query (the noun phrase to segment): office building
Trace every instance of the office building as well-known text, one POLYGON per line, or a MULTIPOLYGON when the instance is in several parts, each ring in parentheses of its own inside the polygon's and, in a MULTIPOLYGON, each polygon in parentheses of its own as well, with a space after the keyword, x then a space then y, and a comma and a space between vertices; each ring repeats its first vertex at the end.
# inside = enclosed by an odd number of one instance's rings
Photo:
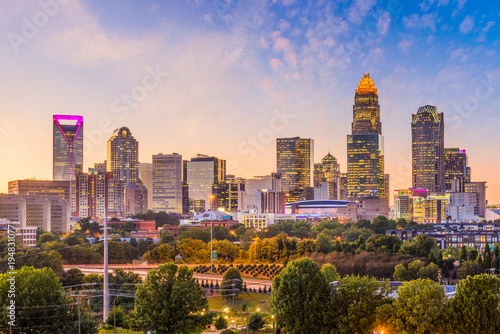
POLYGON ((77 173, 81 172, 83 167, 83 116, 65 115, 53 115, 53 181, 69 181, 74 179, 77 173))
POLYGON ((143 214, 147 212, 148 191, 146 187, 142 185, 128 185, 125 189, 125 200, 126 198, 125 207, 125 216, 128 217, 133 216, 139 214, 143 214))
POLYGON ((353 111, 352 134, 347 136, 347 198, 352 201, 367 197, 378 197, 383 199, 387 198, 385 181, 384 176, 384 144, 380 119, 380 107, 378 101, 378 93, 374 83, 368 73, 365 73, 360 81, 355 93, 353 111))
POLYGON ((9 236, 9 231, 15 230, 15 237, 21 241, 24 246, 29 247, 36 247, 37 235, 37 228, 33 227, 21 226, 21 223, 16 221, 12 221, 4 219, 0 219, 0 236, 9 236))
POLYGON ((470 182, 471 178, 470 172, 470 168, 467 164, 467 156, 466 151, 458 148, 444 148, 445 174, 445 190, 450 191, 452 190, 452 184, 454 180, 460 180, 460 185, 459 189, 462 193, 464 191, 463 187, 466 182, 470 182))
POLYGON ((153 166, 152 179, 153 203, 152 207, 153 211, 158 212, 162 211, 167 212, 182 213, 182 171, 183 167, 182 156, 176 153, 170 154, 160 154, 152 156, 153 166))
POLYGON ((475 214, 481 217, 485 217, 486 213, 486 207, 487 203, 486 198, 486 182, 466 182, 464 188, 465 193, 476 193, 477 195, 477 202, 475 206, 475 214))
POLYGON ((21 223, 21 228, 40 228, 45 231, 59 233, 67 233, 70 229, 70 212, 69 201, 65 200, 61 200, 58 196, 28 195, 6 194, 0 194, 0 218, 21 223))
POLYGON ((425 105, 419 108, 417 114, 412 114, 412 162, 413 188, 427 189, 431 192, 439 192, 445 190, 445 171, 444 148, 444 118, 443 113, 438 113, 436 106, 425 105))
POLYGON ((240 177, 236 177, 233 175, 226 175, 226 190, 224 191, 225 195, 225 201, 222 207, 228 212, 235 212, 240 211, 244 208, 245 198, 244 200, 245 192, 245 184, 246 180, 240 177))
POLYGON ((148 205, 147 209, 152 211, 153 205, 153 164, 151 163, 140 163, 139 174, 139 178, 148 191, 148 205))
POLYGON ((203 212, 210 208, 210 194, 215 196, 212 202, 212 210, 223 204, 225 198, 222 185, 226 178, 226 161, 215 157, 211 157, 207 155, 199 154, 188 161, 183 161, 183 213, 203 212))
POLYGON ((281 174, 282 178, 282 188, 286 195, 286 202, 292 202, 298 200, 303 191, 309 187, 313 187, 314 169, 314 141, 309 138, 304 138, 294 137, 292 138, 277 138, 277 173, 281 174))
MULTIPOLYGON (((396 219, 405 219, 409 221, 415 221, 414 214, 414 208, 413 204, 416 199, 425 199, 428 195, 428 191, 425 189, 411 189, 406 189, 396 190, 396 194, 394 197, 394 211, 396 219)), ((422 213, 421 216, 426 217, 422 213)))
POLYGON ((70 181, 58 181, 44 180, 26 179, 24 180, 16 180, 8 182, 8 190, 9 194, 28 195, 33 195, 56 196, 63 200, 70 200, 70 181))
POLYGON ((107 161, 106 170, 113 173, 113 178, 121 181, 124 188, 129 184, 136 185, 140 184, 139 173, 138 148, 138 142, 132 135, 128 127, 122 127, 114 131, 107 143, 107 161))

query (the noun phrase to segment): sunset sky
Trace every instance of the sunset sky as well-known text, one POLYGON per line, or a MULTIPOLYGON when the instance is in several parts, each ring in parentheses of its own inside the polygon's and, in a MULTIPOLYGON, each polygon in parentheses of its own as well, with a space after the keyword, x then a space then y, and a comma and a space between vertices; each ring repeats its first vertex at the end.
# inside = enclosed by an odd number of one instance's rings
POLYGON ((379 2, 375 0, 334 1, 254 0, 130 1, 120 0, 64 0, 18 1, 0 0, 0 192, 7 192, 7 181, 28 178, 52 178, 52 114, 84 115, 85 168, 106 159, 106 142, 115 128, 127 125, 139 143, 140 162, 151 162, 151 154, 178 152, 186 160, 200 152, 228 160, 228 173, 246 177, 268 174, 276 169, 275 138, 297 136, 313 138, 315 142, 315 161, 330 152, 340 161, 342 171, 346 171, 346 135, 350 133, 354 92, 364 72, 369 72, 378 90, 385 147, 386 171, 391 174, 391 190, 411 187, 411 116, 421 105, 435 105, 445 118, 445 146, 467 149, 473 181, 487 181, 489 205, 500 203, 500 155, 497 151, 500 141, 500 8, 496 1, 444 0, 379 2))

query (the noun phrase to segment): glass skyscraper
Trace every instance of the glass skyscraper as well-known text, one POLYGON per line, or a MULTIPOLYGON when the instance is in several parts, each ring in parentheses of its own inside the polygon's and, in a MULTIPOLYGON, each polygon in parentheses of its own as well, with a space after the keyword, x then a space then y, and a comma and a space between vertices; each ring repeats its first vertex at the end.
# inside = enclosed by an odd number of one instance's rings
POLYGON ((364 73, 356 90, 353 109, 352 134, 347 136, 347 196, 349 200, 356 200, 366 197, 378 197, 383 199, 387 199, 387 190, 385 189, 384 172, 384 143, 380 118, 380 107, 378 103, 378 94, 373 81, 368 73, 364 73))
POLYGON ((444 118, 443 113, 438 113, 436 106, 425 105, 419 108, 417 114, 412 114, 412 160, 413 182, 413 188, 427 189, 431 192, 439 192, 445 190, 445 172, 444 149, 444 118))
POLYGON ((313 187, 314 173, 314 139, 294 137, 292 138, 277 138, 277 173, 282 174, 282 189, 286 194, 286 203, 296 201, 300 198, 300 194, 307 188, 313 187))
POLYGON ((445 174, 445 190, 452 190, 452 186, 453 180, 459 180, 459 184, 462 185, 461 189, 456 189, 456 191, 463 191, 463 184, 466 182, 470 182, 471 178, 471 172, 470 167, 467 166, 467 156, 466 151, 458 148, 444 148, 445 174))
POLYGON ((70 181, 75 179, 77 174, 82 171, 83 165, 83 116, 67 115, 53 115, 53 181, 70 181))
POLYGON ((115 179, 122 181, 124 188, 129 184, 136 185, 141 184, 139 177, 138 145, 138 141, 133 137, 128 127, 122 127, 115 130, 107 143, 107 162, 106 167, 108 172, 112 172, 115 179))

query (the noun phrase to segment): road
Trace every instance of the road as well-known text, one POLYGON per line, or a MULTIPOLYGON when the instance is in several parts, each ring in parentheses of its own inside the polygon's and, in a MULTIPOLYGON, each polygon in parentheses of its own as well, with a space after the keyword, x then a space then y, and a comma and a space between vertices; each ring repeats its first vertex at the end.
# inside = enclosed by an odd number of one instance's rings
MULTIPOLYGON (((243 282, 247 285, 247 289, 257 289, 267 287, 267 289, 272 288, 272 280, 266 280, 247 278, 243 277, 243 282)), ((66 270, 73 268, 77 268, 81 270, 84 274, 88 274, 92 273, 103 274, 104 270, 102 265, 65 265, 64 268, 66 270)), ((138 266, 130 266, 128 269, 127 266, 119 265, 110 265, 108 271, 110 274, 116 268, 122 268, 125 270, 129 270, 140 275, 144 280, 149 270, 155 268, 152 266, 148 266, 148 268, 138 268, 138 266)), ((222 275, 215 275, 194 273, 193 276, 201 282, 201 280, 213 280, 214 282, 218 281, 220 286, 222 279, 222 275)))

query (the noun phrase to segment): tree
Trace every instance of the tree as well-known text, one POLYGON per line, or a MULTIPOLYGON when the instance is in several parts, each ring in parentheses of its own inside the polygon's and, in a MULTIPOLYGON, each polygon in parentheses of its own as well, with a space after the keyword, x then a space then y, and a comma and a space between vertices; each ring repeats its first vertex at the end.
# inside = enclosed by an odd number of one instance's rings
POLYGON ((458 275, 460 279, 464 279, 468 276, 474 276, 483 273, 483 266, 473 260, 467 260, 467 261, 463 263, 459 269, 459 273, 458 275))
POLYGON ((372 333, 376 318, 376 309, 381 306, 390 302, 389 294, 392 292, 388 280, 381 283, 377 282, 375 278, 370 278, 367 276, 356 276, 352 275, 343 278, 337 288, 332 291, 329 304, 325 311, 327 322, 325 328, 336 329, 338 333, 372 333))
POLYGON ((210 262, 210 246, 203 242, 204 241, 188 238, 186 238, 179 242, 177 246, 178 251, 182 257, 182 263, 206 263, 210 262))
POLYGON ((329 283, 337 281, 339 281, 341 277, 340 276, 337 271, 335 266, 331 264, 326 264, 322 266, 320 270, 323 275, 324 275, 327 282, 329 283))
POLYGON ((500 280, 496 277, 489 277, 486 273, 472 277, 470 276, 465 279, 460 281, 457 287, 455 297, 448 302, 446 309, 446 314, 448 327, 448 331, 457 334, 469 334, 500 333, 500 312, 498 306, 500 302, 499 292, 500 286, 500 280))
POLYGON ((265 323, 263 319, 262 314, 257 312, 258 313, 254 313, 249 317, 248 328, 252 330, 252 331, 256 331, 260 329, 264 326, 265 323))
POLYGON ((243 288, 243 281, 240 273, 238 269, 231 267, 224 273, 223 278, 221 285, 221 295, 228 297, 233 296, 236 298, 243 288))
POLYGON ((467 261, 468 257, 467 248, 465 245, 463 245, 460 251, 459 258, 461 264, 466 261, 467 261))
POLYGON ((79 285, 83 284, 85 279, 85 275, 80 269, 76 268, 72 268, 68 270, 64 272, 63 272, 59 279, 60 279, 61 284, 64 286, 70 286, 79 285))
POLYGON ((216 330, 220 330, 225 329, 228 327, 228 323, 227 321, 221 313, 215 320, 214 323, 214 327, 215 325, 216 330))
POLYGON ((385 235, 373 235, 366 240, 366 249, 371 252, 381 253, 384 252, 388 252, 393 254, 398 252, 403 242, 395 236, 385 235))
POLYGON ((396 226, 396 222, 392 220, 387 219, 385 216, 380 215, 376 217, 375 217, 370 227, 376 234, 385 234, 387 229, 394 229, 396 226))
POLYGON ((160 238, 159 243, 162 244, 173 244, 175 243, 175 239, 172 231, 168 230, 162 230, 160 233, 160 238))
POLYGON ((41 234, 36 243, 36 245, 40 247, 42 245, 45 243, 59 240, 59 237, 53 233, 49 232, 43 232, 45 233, 41 234))
POLYGON ((405 333, 419 334, 438 333, 444 326, 443 321, 444 309, 446 301, 446 296, 443 287, 431 280, 427 279, 418 279, 402 285, 399 288, 397 297, 389 308, 383 307, 377 310, 378 315, 383 310, 389 313, 387 321, 392 333, 405 333))
POLYGON ((490 269, 492 266, 492 257, 490 247, 488 242, 486 242, 484 251, 483 256, 483 268, 486 269, 490 269))
POLYGON ((418 234, 413 240, 405 242, 402 244, 400 251, 403 254, 408 254, 417 257, 423 257, 427 258, 430 252, 438 249, 435 239, 429 236, 422 234, 418 234))
POLYGON ((168 263, 159 266, 155 269, 150 270, 142 286, 138 286, 135 301, 135 307, 131 314, 130 322, 133 329, 146 331, 148 329, 154 328, 161 334, 177 334, 190 333, 212 322, 213 315, 209 313, 202 315, 201 311, 207 308, 208 304, 207 299, 203 297, 203 289, 196 284, 196 280, 193 277, 193 271, 184 266, 178 267, 172 263, 168 263))
POLYGON ((114 326, 116 320, 116 327, 123 327, 124 323, 124 313, 123 309, 120 306, 111 308, 107 319, 106 323, 111 326, 114 326))
POLYGON ((154 263, 158 263, 173 262, 173 261, 175 253, 174 247, 167 243, 166 244, 162 244, 157 247, 156 247, 151 250, 146 252, 143 256, 143 260, 147 261, 148 264, 154 263))
POLYGON ((273 281, 273 286, 271 294, 271 302, 275 312, 277 326, 283 328, 286 333, 296 334, 303 333, 319 333, 323 327, 323 313, 327 301, 328 293, 328 285, 316 262, 306 258, 290 262, 273 281))
MULTIPOLYGON (((36 269, 32 267, 23 267, 15 274, 7 273, 0 276, 0 308, 5 311, 8 305, 10 306, 12 277, 15 278, 15 321, 13 328, 26 328, 33 332, 46 333, 74 333, 79 331, 76 327, 78 318, 76 302, 65 295, 62 289, 58 279, 52 269, 48 268, 36 269)), ((0 312, 0 328, 9 328, 9 320, 7 311, 0 312)), ((97 329, 94 323, 85 321, 85 326, 88 333, 97 333, 97 329)))

